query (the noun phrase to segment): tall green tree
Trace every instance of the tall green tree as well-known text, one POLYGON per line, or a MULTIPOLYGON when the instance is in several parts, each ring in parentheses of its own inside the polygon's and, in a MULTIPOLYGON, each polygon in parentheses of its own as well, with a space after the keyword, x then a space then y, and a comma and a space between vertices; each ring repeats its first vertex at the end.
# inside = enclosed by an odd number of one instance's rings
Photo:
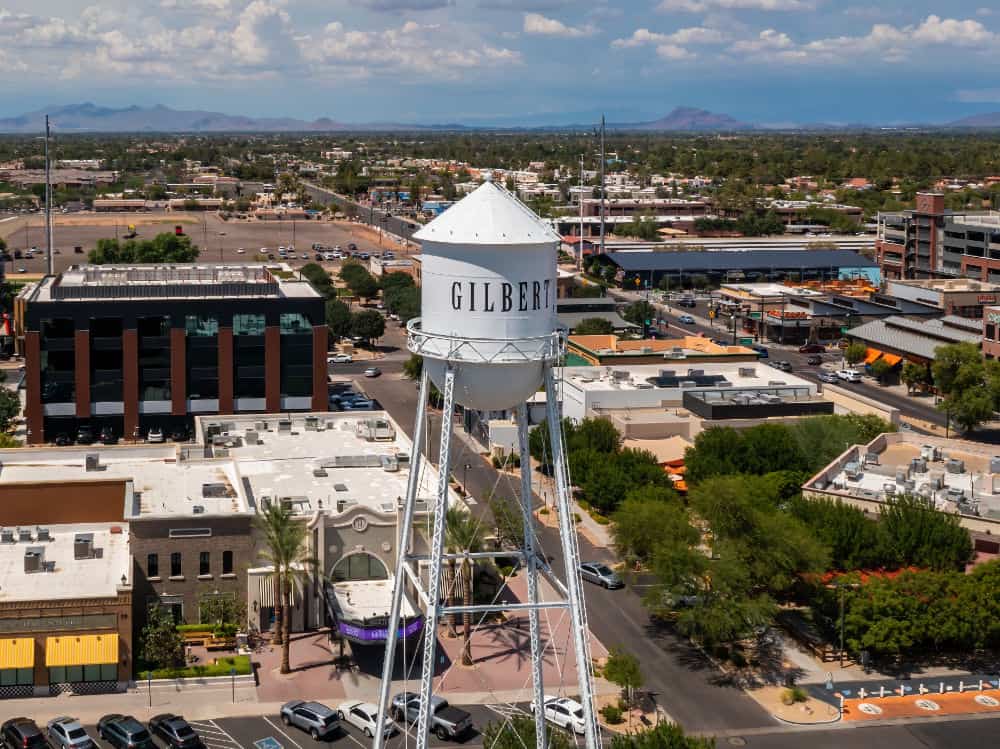
POLYGON ((849 344, 844 351, 844 358, 848 364, 853 366, 863 361, 867 354, 867 347, 864 343, 855 341, 849 344))
POLYGON ((351 335, 363 338, 369 345, 375 340, 382 337, 385 331, 385 319, 377 310, 363 310, 352 315, 351 320, 351 335))
MULTIPOLYGON (((482 527, 480 521, 469 513, 456 507, 450 507, 447 511, 445 522, 445 542, 450 554, 464 554, 475 553, 481 550, 482 542, 482 527)), ((474 564, 466 555, 462 560, 459 572, 464 606, 471 606, 473 601, 473 586, 474 564)), ((463 637, 462 660, 463 665, 472 665, 471 646, 472 624, 472 614, 467 612, 463 616, 463 637)), ((453 573, 452 580, 456 578, 453 573)))
POLYGON ((183 666, 185 662, 184 653, 184 641, 177 629, 173 620, 159 605, 153 604, 148 608, 146 621, 141 634, 140 657, 148 664, 161 668, 169 668, 183 666))
POLYGON ((325 304, 325 319, 331 335, 338 339, 350 335, 352 317, 349 306, 336 298, 332 298, 327 300, 325 304))
POLYGON ((657 317, 657 313, 655 307, 645 300, 639 300, 628 305, 623 311, 622 316, 625 320, 641 327, 644 331, 647 325, 652 323, 657 317))

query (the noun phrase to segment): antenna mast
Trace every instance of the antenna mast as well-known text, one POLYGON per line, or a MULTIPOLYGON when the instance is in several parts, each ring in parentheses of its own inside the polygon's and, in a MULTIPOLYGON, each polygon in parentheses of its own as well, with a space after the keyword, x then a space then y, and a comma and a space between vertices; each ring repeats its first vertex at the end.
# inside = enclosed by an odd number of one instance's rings
POLYGON ((54 274, 53 239, 52 232, 51 209, 52 202, 49 146, 50 132, 49 116, 45 115, 45 133, 44 146, 45 168, 45 220, 46 238, 47 272, 50 276, 54 274))

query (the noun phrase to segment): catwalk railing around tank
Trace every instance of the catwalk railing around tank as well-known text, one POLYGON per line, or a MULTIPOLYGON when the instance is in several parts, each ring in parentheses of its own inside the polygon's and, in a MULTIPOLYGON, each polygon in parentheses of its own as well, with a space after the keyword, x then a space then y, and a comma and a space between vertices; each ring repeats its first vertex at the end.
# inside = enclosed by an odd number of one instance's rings
POLYGON ((495 338, 470 338, 454 335, 427 332, 422 329, 421 318, 414 318, 407 323, 408 338, 407 343, 408 350, 418 355, 458 362, 504 364, 534 362, 557 361, 563 354, 565 343, 564 333, 558 330, 542 336, 511 339, 495 338))

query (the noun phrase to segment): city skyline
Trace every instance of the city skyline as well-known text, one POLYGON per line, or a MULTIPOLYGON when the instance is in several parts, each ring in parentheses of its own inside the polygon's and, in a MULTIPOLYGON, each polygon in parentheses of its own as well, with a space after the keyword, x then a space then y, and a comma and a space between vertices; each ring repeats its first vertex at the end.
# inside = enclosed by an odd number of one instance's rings
POLYGON ((654 120, 680 105, 704 108, 768 127, 809 123, 941 123, 1000 108, 1000 89, 992 82, 1000 62, 995 51, 1000 33, 1000 13, 978 2, 957 2, 942 11, 929 3, 840 6, 815 0, 648 0, 592 3, 585 12, 566 0, 335 0, 325 3, 302 0, 148 0, 83 7, 59 0, 38 4, 10 0, 0 12, 0 38, 8 74, 0 98, 0 113, 9 116, 44 107, 88 100, 109 107, 156 104, 253 116, 328 117, 339 122, 460 122, 472 125, 555 125, 587 122, 606 109, 610 122, 654 120))

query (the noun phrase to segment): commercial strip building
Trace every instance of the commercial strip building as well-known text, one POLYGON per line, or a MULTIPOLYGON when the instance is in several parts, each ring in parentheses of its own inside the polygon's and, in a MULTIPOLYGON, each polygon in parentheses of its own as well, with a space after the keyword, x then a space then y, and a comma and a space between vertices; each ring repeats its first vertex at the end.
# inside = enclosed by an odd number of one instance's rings
POLYGON ((702 275, 717 283, 748 280, 779 280, 790 278, 801 280, 823 280, 864 278, 876 286, 880 281, 878 266, 874 261, 853 251, 840 249, 797 249, 736 251, 672 250, 666 249, 662 251, 613 251, 606 256, 620 268, 620 281, 630 288, 636 288, 635 279, 639 279, 640 287, 658 287, 662 279, 671 279, 683 284, 684 276, 702 275))
POLYGON ((29 444, 39 444, 65 433, 72 439, 80 426, 112 429, 117 436, 132 440, 154 427, 169 430, 190 427, 191 417, 198 414, 265 413, 326 410, 326 330, 323 297, 284 265, 137 265, 133 266, 77 266, 25 288, 15 300, 15 331, 25 359, 26 415, 29 444))
POLYGON ((585 319, 597 318, 609 322, 615 332, 637 332, 641 330, 640 326, 631 323, 622 318, 618 311, 618 305, 615 300, 609 297, 593 298, 575 298, 563 297, 557 299, 556 307, 558 322, 561 327, 571 331, 585 319))
POLYGON ((757 363, 758 357, 754 350, 741 346, 720 345, 707 338, 698 336, 687 336, 675 339, 622 339, 613 335, 570 335, 567 340, 567 366, 618 366, 628 364, 678 364, 697 365, 710 362, 746 362, 757 363))
POLYGON ((896 299, 931 307, 945 315, 954 315, 978 320, 982 319, 984 307, 997 304, 1000 300, 1000 282, 993 283, 965 278, 886 280, 884 295, 896 299))
MULTIPOLYGON (((278 503, 290 508, 296 520, 308 526, 309 552, 319 563, 292 598, 293 631, 329 625, 345 639, 361 645, 384 641, 396 556, 398 518, 409 475, 410 440, 383 412, 308 415, 197 417, 195 444, 86 448, 32 447, 0 451, 0 632, 0 695, 119 689, 133 677, 133 644, 150 606, 157 605, 179 622, 202 623, 202 604, 221 597, 246 604, 248 628, 266 630, 273 625, 275 604, 272 568, 265 561, 252 519, 267 506, 278 503)), ((425 514, 437 489, 437 472, 425 463, 419 468, 417 506, 425 514)), ((426 571, 421 568, 408 573, 405 632, 411 637, 422 629, 411 582, 426 571)), ((427 549, 420 522, 408 541, 418 554, 427 549)))
POLYGON ((905 360, 918 364, 929 366, 935 357, 935 350, 941 346, 958 343, 971 343, 979 347, 983 337, 983 325, 981 321, 951 315, 936 319, 917 319, 893 316, 880 320, 873 320, 848 330, 845 335, 850 339, 864 343, 869 347, 864 364, 869 365, 879 358, 885 359, 891 366, 896 366, 905 360))
POLYGON ((962 523, 972 534, 978 551, 1000 553, 996 535, 1000 530, 1000 460, 992 446, 955 439, 944 439, 902 431, 880 435, 866 445, 852 446, 803 485, 804 495, 811 498, 826 497, 851 504, 876 515, 889 499, 904 493, 916 494, 930 500, 940 510, 958 514, 962 523))

